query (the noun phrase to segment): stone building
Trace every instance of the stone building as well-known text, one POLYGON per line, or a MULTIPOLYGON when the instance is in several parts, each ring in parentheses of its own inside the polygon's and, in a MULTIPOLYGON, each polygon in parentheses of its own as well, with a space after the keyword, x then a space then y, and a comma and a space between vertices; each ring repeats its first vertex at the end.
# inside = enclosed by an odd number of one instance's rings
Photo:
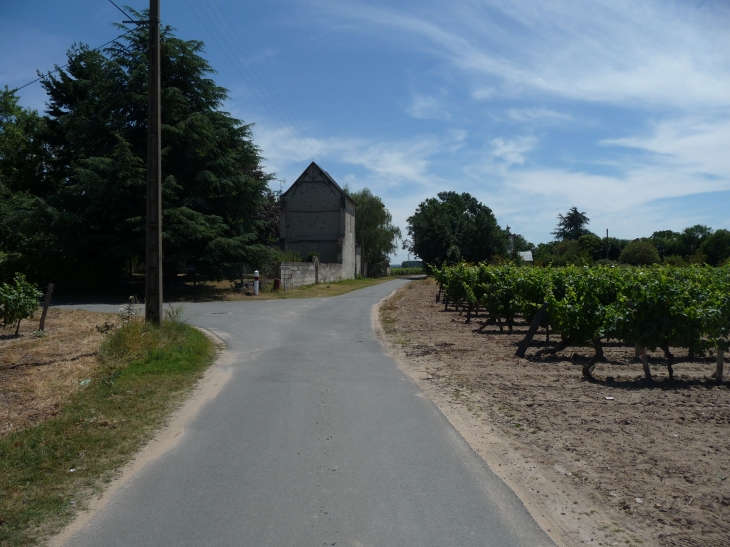
POLYGON ((328 281, 354 278, 357 270, 357 247, 355 241, 355 203, 334 180, 331 176, 313 161, 286 192, 281 196, 283 208, 280 229, 280 245, 283 250, 296 251, 306 261, 309 255, 316 255, 320 264, 330 272, 328 281))

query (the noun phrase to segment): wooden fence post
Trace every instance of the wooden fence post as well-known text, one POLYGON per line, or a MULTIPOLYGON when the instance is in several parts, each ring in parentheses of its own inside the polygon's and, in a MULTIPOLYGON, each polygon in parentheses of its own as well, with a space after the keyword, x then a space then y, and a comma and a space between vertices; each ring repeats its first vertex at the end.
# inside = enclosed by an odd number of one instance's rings
POLYGON ((51 298, 52 292, 54 287, 53 283, 49 283, 46 295, 42 313, 38 330, 42 332, 44 331, 46 317, 51 298))
POLYGON ((724 363, 724 358, 725 348, 717 348, 716 351, 717 352, 716 363, 715 380, 718 384, 722 383, 724 363))

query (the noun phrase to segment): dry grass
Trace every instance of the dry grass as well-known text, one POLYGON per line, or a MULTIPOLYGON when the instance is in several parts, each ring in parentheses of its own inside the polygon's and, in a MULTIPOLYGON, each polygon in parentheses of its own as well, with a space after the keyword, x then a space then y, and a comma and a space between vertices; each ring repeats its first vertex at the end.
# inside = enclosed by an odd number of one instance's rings
POLYGON ((107 321, 121 323, 118 315, 94 313, 81 310, 62 310, 52 309, 48 312, 44 334, 39 337, 33 333, 38 326, 37 319, 22 321, 19 338, 15 338, 10 330, 0 331, 0 437, 24 429, 58 414, 63 405, 81 388, 81 381, 91 377, 99 366, 98 355, 103 336, 96 329, 96 325, 102 325, 107 321))

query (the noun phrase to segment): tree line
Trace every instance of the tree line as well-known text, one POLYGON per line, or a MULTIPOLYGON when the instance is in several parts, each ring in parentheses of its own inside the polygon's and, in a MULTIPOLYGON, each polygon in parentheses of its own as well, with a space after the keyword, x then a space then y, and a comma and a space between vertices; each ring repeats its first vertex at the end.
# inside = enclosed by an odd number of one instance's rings
POLYGON ((552 242, 538 244, 534 250, 535 258, 545 264, 558 265, 585 265, 616 262, 634 265, 645 265, 659 263, 675 266, 686 266, 692 264, 706 264, 717 266, 727 262, 730 257, 730 231, 723 229, 714 230, 707 226, 700 224, 688 227, 680 232, 668 230, 654 231, 651 236, 631 240, 608 237, 600 237, 588 229, 589 219, 585 212, 581 212, 573 206, 565 215, 558 215, 558 224, 553 234, 556 239, 552 242))
POLYGON ((590 218, 573 206, 564 214, 558 214, 556 228, 552 233, 554 240, 547 243, 533 244, 507 226, 502 230, 491 209, 467 193, 452 192, 440 192, 436 198, 427 199, 418 206, 414 214, 407 219, 408 238, 402 247, 431 265, 454 264, 464 261, 470 263, 499 262, 505 259, 518 260, 517 252, 531 251, 536 264, 557 266, 572 265, 591 265, 597 263, 622 263, 636 265, 660 263, 676 266, 695 264, 721 265, 730 261, 730 231, 723 229, 714 230, 705 225, 695 225, 678 232, 668 230, 656 231, 651 236, 632 240, 598 236, 588 229, 590 218))

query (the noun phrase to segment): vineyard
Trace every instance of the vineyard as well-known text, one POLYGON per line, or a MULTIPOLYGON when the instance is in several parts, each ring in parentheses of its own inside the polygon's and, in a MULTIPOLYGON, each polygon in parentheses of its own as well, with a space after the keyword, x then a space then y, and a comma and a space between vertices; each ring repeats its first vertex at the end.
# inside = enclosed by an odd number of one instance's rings
POLYGON ((467 312, 467 322, 483 313, 486 317, 481 329, 490 324, 498 324, 501 332, 505 327, 512 332, 516 317, 520 317, 528 323, 537 323, 558 338, 557 344, 539 350, 534 357, 558 352, 569 346, 592 346, 596 353, 583 367, 583 375, 591 380, 593 368, 603 357, 603 347, 609 343, 622 343, 636 348, 637 356, 641 358, 646 379, 652 381, 645 350, 663 349, 670 379, 674 377, 672 367, 674 359, 669 347, 686 349, 690 358, 711 351, 717 352, 716 381, 721 382, 724 352, 730 339, 730 266, 715 268, 698 266, 686 268, 663 266, 647 268, 599 266, 593 267, 536 268, 513 266, 468 265, 464 263, 432 270, 439 287, 438 301, 442 296, 446 309, 450 305, 467 312))
POLYGON ((399 276, 420 275, 424 273, 423 268, 413 268, 407 267, 409 268, 398 267, 400 268, 391 268, 391 276, 399 276))

